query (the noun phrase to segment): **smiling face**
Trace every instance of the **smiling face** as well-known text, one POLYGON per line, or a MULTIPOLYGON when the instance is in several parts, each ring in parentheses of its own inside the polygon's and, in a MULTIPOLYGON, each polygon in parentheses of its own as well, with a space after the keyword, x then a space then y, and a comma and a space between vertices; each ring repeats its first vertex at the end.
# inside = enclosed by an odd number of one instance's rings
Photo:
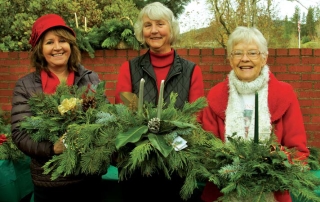
POLYGON ((56 35, 55 35, 53 31, 49 31, 44 35, 44 39, 42 44, 42 48, 43 54, 48 64, 48 70, 62 68, 68 69, 68 61, 71 53, 70 44, 63 38, 56 35))
POLYGON ((243 51, 243 53, 246 53, 241 57, 236 57, 232 55, 230 57, 230 64, 239 80, 247 82, 250 82, 254 80, 259 76, 263 66, 266 64, 267 58, 267 54, 263 55, 263 53, 258 54, 256 57, 248 57, 248 52, 249 50, 249 55, 251 50, 259 51, 259 49, 257 45, 253 43, 248 44, 246 43, 242 43, 242 42, 235 45, 232 50, 235 51, 243 51))
POLYGON ((167 53, 171 51, 170 36, 171 32, 170 31, 170 26, 168 22, 164 20, 151 20, 149 17, 145 16, 143 18, 143 36, 150 49, 150 51, 157 53, 167 53))

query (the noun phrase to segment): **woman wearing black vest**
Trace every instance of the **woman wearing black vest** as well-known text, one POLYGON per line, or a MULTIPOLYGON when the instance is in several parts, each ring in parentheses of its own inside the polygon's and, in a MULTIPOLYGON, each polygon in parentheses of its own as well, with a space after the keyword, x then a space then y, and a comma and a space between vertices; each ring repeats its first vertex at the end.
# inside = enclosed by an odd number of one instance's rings
MULTIPOLYGON (((185 102, 192 102, 200 97, 204 96, 204 90, 202 74, 200 67, 194 63, 180 57, 172 46, 179 36, 180 32, 179 23, 175 18, 171 10, 159 2, 155 2, 145 6, 141 11, 134 26, 135 35, 140 42, 149 48, 146 53, 122 64, 118 77, 118 81, 116 86, 115 103, 121 103, 120 96, 120 92, 132 92, 139 95, 139 86, 141 78, 145 80, 143 101, 157 104, 161 80, 164 80, 164 92, 163 96, 164 102, 169 103, 170 92, 177 92, 178 96, 176 104, 176 108, 182 108, 185 102)), ((174 173, 169 181, 161 172, 152 174, 152 176, 142 176, 140 172, 136 172, 126 180, 120 182, 122 193, 123 202, 132 201, 138 201, 143 202, 148 201, 183 201, 179 193, 185 180, 174 173)), ((200 196, 192 196, 188 201, 200 201, 200 196)))

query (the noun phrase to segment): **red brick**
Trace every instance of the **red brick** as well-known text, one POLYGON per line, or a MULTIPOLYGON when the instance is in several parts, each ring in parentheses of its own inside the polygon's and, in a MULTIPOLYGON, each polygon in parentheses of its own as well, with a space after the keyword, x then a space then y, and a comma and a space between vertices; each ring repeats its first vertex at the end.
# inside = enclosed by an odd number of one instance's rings
POLYGON ((204 81, 208 80, 210 81, 214 80, 213 81, 217 80, 220 81, 224 79, 225 77, 225 75, 223 74, 203 74, 203 79, 204 81))
POLYGON ((115 93, 115 90, 106 90, 106 93, 107 97, 114 97, 115 93))
POLYGON ((19 52, 15 51, 11 52, 9 52, 8 55, 9 58, 12 59, 19 59, 19 52))
POLYGON ((213 72, 216 72, 223 73, 223 72, 227 74, 230 73, 230 72, 232 69, 230 65, 213 65, 212 70, 213 68, 213 72))
POLYGON ((194 55, 199 56, 200 54, 200 49, 189 49, 189 55, 194 55))
POLYGON ((314 49, 314 56, 320 56, 320 49, 314 49))
POLYGON ((284 56, 288 55, 288 49, 277 49, 276 51, 276 55, 284 56))
POLYGON ((0 103, 4 104, 5 103, 10 104, 9 101, 8 97, 0 97, 0 103))
POLYGON ((107 97, 111 104, 115 104, 115 97, 113 96, 107 96, 107 97))
POLYGON ((3 104, 1 107, 2 110, 6 112, 4 113, 10 113, 12 106, 8 104, 3 104))
POLYGON ((195 64, 199 64, 200 63, 200 59, 199 56, 184 56, 183 58, 187 60, 189 60, 195 63, 195 64))
POLYGON ((305 81, 291 81, 287 82, 290 83, 294 89, 306 89, 308 90, 313 88, 313 82, 305 81))
POLYGON ((178 54, 182 57, 189 55, 188 54, 188 50, 186 49, 176 49, 177 53, 178 54))
POLYGON ((274 65, 270 67, 270 70, 275 74, 277 72, 287 72, 288 71, 286 66, 284 65, 274 65))
POLYGON ((293 49, 288 49, 289 51, 289 55, 292 56, 298 56, 300 53, 300 49, 298 48, 291 48, 293 49))
POLYGON ((10 69, 10 73, 22 73, 26 74, 30 72, 29 71, 28 68, 16 67, 11 67, 10 69))
POLYGON ((29 59, 30 57, 30 53, 32 52, 19 52, 19 56, 20 60, 23 59, 29 59))
MULTIPOLYGON (((308 144, 320 146, 320 127, 319 123, 320 119, 320 49, 299 49, 295 48, 289 49, 276 49, 270 48, 269 52, 267 64, 270 65, 270 69, 276 76, 280 80, 288 82, 294 89, 298 97, 308 137, 308 144)), ((106 81, 106 94, 111 103, 114 103, 114 95, 120 66, 125 62, 137 56, 144 54, 149 50, 145 48, 138 51, 130 49, 126 50, 96 50, 94 58, 90 58, 88 53, 82 52, 84 66, 97 72, 100 79, 106 81)), ((206 95, 212 87, 226 78, 231 69, 225 48, 186 49, 185 48, 176 49, 179 55, 194 62, 199 65, 203 73, 204 90, 206 95)), ((12 91, 18 79, 28 73, 34 71, 29 62, 30 51, 22 52, 0 52, 0 105, 2 110, 11 111, 12 91)))
POLYGON ((227 53, 226 49, 220 48, 216 48, 218 49, 214 49, 214 55, 221 55, 225 57, 227 57, 227 53))
POLYGON ((301 51, 301 55, 304 56, 312 56, 312 49, 310 49, 302 48, 301 51))
POLYGON ((105 85, 106 89, 115 89, 116 87, 116 81, 109 81, 111 82, 106 82, 106 87, 105 85))
POLYGON ((301 80, 301 76, 299 74, 295 74, 289 73, 291 74, 287 73, 280 73, 276 74, 276 76, 279 80, 284 81, 288 81, 292 80, 294 81, 298 80, 301 80))
POLYGON ((97 57, 104 57, 104 55, 105 51, 103 50, 96 50, 94 54, 96 58, 97 57))
POLYGON ((275 62, 278 64, 300 64, 300 59, 297 57, 277 57, 275 62))
POLYGON ((114 50, 105 50, 105 57, 112 57, 116 56, 116 51, 114 50))
POLYGON ((0 89, 0 95, 3 96, 12 96, 13 94, 13 89, 7 90, 9 89, 0 89))
POLYGON ((210 63, 214 65, 217 64, 225 64, 226 62, 224 57, 222 56, 204 56, 201 58, 201 62, 204 63, 210 63))
POLYGON ((127 57, 128 53, 127 50, 115 50, 116 56, 121 57, 127 57))
POLYGON ((201 70, 202 70, 202 74, 204 72, 211 72, 212 70, 211 65, 199 65, 201 70))
POLYGON ((305 81, 308 80, 315 81, 319 81, 320 79, 320 74, 314 74, 311 73, 307 74, 303 74, 301 79, 305 81))
POLYGON ((320 57, 302 57, 301 62, 303 64, 316 64, 316 65, 320 64, 320 57))
POLYGON ((133 58, 139 56, 141 53, 137 51, 132 50, 128 50, 128 56, 129 58, 133 58))
POLYGON ((276 49, 270 48, 268 50, 268 55, 271 56, 275 56, 276 54, 276 49))
POLYGON ((312 66, 310 65, 298 65, 300 66, 296 65, 292 65, 288 66, 289 73, 290 72, 312 72, 312 66))
POLYGON ((4 52, 0 51, 0 58, 8 58, 9 52, 4 52))
POLYGON ((208 55, 213 55, 213 50, 211 49, 202 49, 201 52, 201 56, 208 55))
POLYGON ((312 103, 312 101, 308 99, 309 100, 302 100, 300 99, 299 101, 300 107, 304 107, 304 106, 308 107, 312 106, 313 101, 312 103))
POLYGON ((320 66, 316 65, 314 67, 314 71, 316 72, 320 72, 320 66))
POLYGON ((19 60, 10 58, 11 59, 1 61, 1 65, 7 65, 11 66, 18 65, 19 64, 19 60))

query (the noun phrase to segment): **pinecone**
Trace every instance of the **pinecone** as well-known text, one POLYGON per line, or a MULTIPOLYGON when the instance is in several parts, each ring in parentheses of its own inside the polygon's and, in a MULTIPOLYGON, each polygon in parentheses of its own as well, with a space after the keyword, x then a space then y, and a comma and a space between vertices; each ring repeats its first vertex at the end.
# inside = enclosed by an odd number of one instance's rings
POLYGON ((158 133, 160 129, 160 119, 158 118, 152 118, 148 123, 148 128, 150 132, 154 133, 158 133))
POLYGON ((90 108, 95 108, 96 106, 96 102, 95 97, 88 96, 83 98, 82 107, 84 112, 85 112, 90 108))

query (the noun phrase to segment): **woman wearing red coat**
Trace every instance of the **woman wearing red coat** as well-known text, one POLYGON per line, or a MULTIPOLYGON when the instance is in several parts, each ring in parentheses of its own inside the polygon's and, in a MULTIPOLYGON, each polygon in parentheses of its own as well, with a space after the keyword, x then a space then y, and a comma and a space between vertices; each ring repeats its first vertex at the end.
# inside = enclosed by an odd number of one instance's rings
MULTIPOLYGON (((306 134, 302 116, 298 100, 293 89, 289 84, 279 81, 270 71, 268 65, 266 65, 268 54, 267 42, 259 30, 255 28, 237 27, 234 32, 230 35, 227 46, 227 51, 232 69, 227 78, 222 82, 213 87, 209 92, 207 97, 208 103, 208 107, 204 109, 201 119, 204 129, 211 132, 224 141, 227 141, 227 137, 235 133, 242 138, 250 140, 254 138, 254 124, 255 92, 258 92, 259 100, 259 129, 260 139, 267 139, 274 130, 280 144, 289 148, 296 148, 298 151, 297 158, 305 159, 310 155, 306 145, 307 143, 306 134)), ((211 202, 217 200, 222 194, 216 186, 212 183, 208 182, 205 187, 202 196, 202 200, 206 202, 211 202)), ((280 202, 292 202, 289 192, 276 192, 272 198, 280 202)))

